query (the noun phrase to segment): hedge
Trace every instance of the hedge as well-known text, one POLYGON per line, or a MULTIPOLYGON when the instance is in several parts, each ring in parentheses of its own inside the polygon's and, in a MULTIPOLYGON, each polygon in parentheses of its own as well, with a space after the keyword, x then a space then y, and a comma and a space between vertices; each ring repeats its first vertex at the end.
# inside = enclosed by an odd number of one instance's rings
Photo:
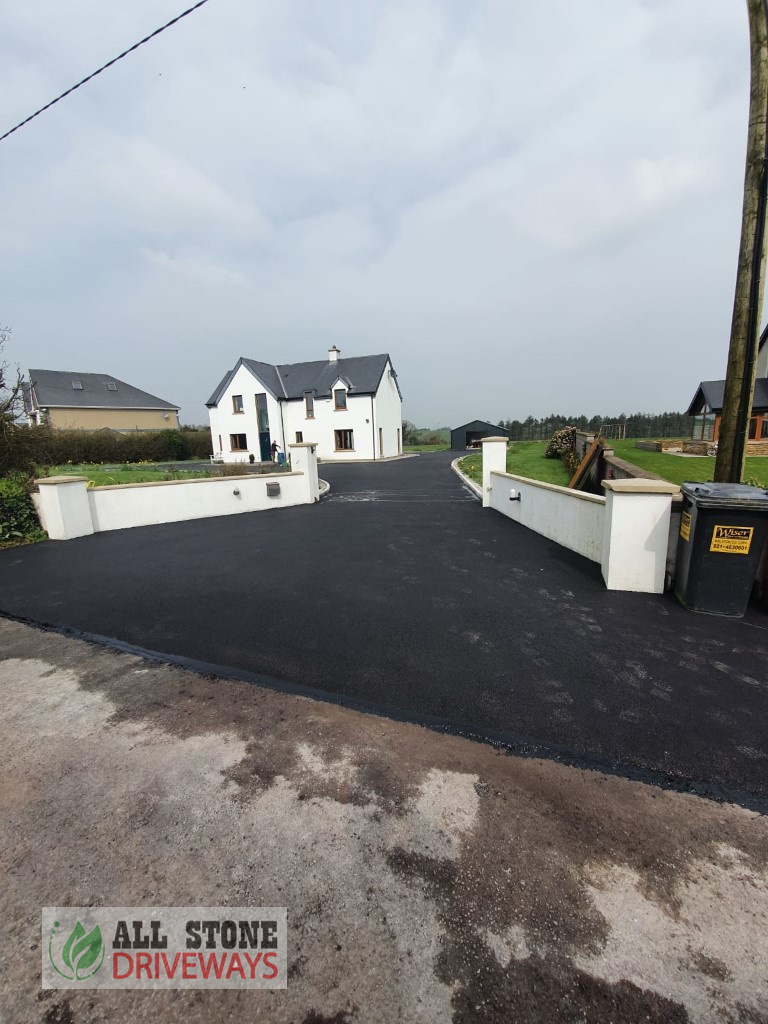
POLYGON ((43 540, 46 536, 41 529, 37 514, 31 498, 24 485, 15 479, 0 479, 0 545, 26 540, 43 540))
POLYGON ((129 463, 147 461, 182 461, 188 459, 207 459, 212 452, 210 431, 169 430, 120 434, 107 430, 94 431, 56 430, 49 427, 20 427, 6 423, 0 433, 0 477, 14 470, 26 472, 33 471, 35 466, 49 466, 67 463, 129 463))

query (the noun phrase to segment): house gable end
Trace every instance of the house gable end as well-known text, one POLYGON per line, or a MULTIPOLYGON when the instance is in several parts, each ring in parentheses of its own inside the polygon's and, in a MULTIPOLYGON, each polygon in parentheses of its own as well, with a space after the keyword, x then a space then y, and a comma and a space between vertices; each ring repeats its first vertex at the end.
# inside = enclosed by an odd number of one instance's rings
POLYGON ((686 411, 686 415, 691 416, 699 415, 706 410, 706 403, 701 383, 697 388, 697 389, 686 411))
MULTIPOLYGON (((723 406, 725 386, 725 381, 701 381, 686 412, 689 416, 701 415, 703 413, 721 413, 723 406)), ((768 409, 768 378, 756 378, 752 407, 753 412, 768 409)))
POLYGON ((399 399, 402 403, 402 394, 400 388, 397 374, 392 365, 389 355, 386 355, 386 360, 382 368, 374 393, 378 396, 382 383, 388 373, 399 399))
POLYGON ((233 368, 227 373, 206 403, 207 408, 216 408, 242 366, 245 368, 264 390, 278 400, 282 399, 281 389, 278 382, 276 367, 241 357, 233 368))

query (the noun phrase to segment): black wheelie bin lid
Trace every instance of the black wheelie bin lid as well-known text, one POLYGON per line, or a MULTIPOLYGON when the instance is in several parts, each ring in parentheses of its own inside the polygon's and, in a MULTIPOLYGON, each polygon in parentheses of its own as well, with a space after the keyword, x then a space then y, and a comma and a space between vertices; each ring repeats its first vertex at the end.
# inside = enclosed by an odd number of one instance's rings
POLYGON ((697 506, 705 508, 715 508, 722 507, 733 508, 737 507, 768 510, 768 489, 745 484, 685 482, 681 486, 682 492, 694 500, 697 506))

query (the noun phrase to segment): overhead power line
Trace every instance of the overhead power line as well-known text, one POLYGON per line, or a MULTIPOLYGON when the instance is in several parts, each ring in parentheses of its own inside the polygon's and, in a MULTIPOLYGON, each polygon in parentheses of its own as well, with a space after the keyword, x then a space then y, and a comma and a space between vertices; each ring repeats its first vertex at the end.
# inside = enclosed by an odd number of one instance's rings
POLYGON ((121 53, 23 120, 0 137, 1 142, 44 112, 100 74, 135 50, 201 7, 210 0, 200 0, 198 2, 121 53))

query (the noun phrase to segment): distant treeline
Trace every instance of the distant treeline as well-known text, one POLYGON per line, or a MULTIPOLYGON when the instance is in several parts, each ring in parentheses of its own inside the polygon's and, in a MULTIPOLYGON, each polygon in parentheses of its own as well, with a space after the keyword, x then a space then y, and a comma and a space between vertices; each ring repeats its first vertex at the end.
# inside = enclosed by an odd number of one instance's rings
MULTIPOLYGON (((693 422, 692 418, 682 413, 664 412, 658 414, 636 413, 628 415, 623 413, 618 416, 565 416, 553 414, 540 419, 529 415, 524 421, 516 420, 500 420, 497 425, 509 431, 512 440, 548 440, 554 432, 568 426, 596 433, 602 426, 620 424, 625 426, 625 436, 629 438, 656 437, 660 438, 669 437, 687 438, 691 436, 693 422)), ((615 431, 607 431, 610 435, 615 436, 615 431)))

